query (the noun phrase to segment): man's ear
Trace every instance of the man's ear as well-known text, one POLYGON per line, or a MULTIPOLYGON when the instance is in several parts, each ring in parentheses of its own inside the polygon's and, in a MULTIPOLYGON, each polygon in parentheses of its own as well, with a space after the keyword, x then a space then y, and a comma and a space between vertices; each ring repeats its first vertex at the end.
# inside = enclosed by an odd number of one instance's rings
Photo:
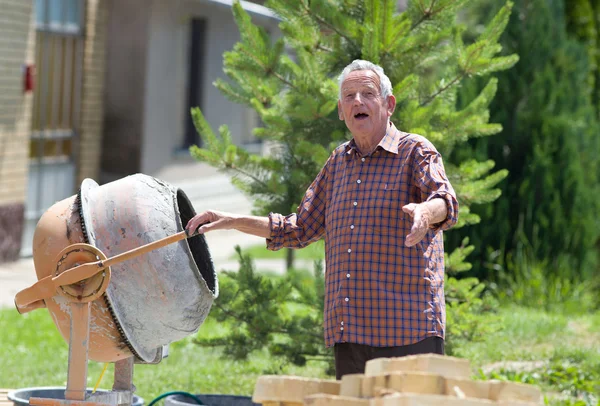
POLYGON ((338 116, 341 121, 344 121, 343 113, 341 105, 341 101, 339 99, 338 101, 338 116))
POLYGON ((396 100, 394 95, 391 95, 387 97, 387 103, 388 117, 391 117, 395 109, 396 105, 396 100))

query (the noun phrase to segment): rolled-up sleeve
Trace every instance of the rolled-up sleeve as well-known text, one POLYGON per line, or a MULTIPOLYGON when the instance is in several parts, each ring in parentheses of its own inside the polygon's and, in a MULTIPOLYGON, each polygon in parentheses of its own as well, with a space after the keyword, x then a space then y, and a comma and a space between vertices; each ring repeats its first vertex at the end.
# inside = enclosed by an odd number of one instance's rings
POLYGON ((447 214, 446 219, 441 222, 434 224, 431 228, 436 231, 440 230, 443 231, 449 229, 457 223, 459 206, 455 192, 446 175, 441 154, 435 148, 431 143, 423 143, 416 146, 414 152, 414 169, 413 174, 415 183, 421 192, 421 197, 423 202, 438 198, 444 199, 447 209, 447 214))
POLYGON ((269 213, 270 237, 266 239, 268 250, 278 250, 282 248, 302 248, 322 238, 325 232, 325 215, 327 195, 327 176, 329 160, 328 161, 307 190, 300 205, 298 207, 297 212, 286 216, 276 213, 269 213))

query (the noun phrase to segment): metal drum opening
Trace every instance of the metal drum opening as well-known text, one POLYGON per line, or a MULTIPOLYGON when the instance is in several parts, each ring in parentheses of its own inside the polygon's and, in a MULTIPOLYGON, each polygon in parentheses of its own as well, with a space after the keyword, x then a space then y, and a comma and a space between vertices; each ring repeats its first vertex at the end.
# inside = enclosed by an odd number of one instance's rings
MULTIPOLYGON (((189 247, 195 262, 210 291, 215 294, 215 290, 216 284, 214 268, 208 247, 204 235, 199 235, 185 240, 189 247)), ((182 225, 184 229, 188 222, 196 213, 192 205, 184 191, 180 189, 177 189, 177 206, 182 225)))

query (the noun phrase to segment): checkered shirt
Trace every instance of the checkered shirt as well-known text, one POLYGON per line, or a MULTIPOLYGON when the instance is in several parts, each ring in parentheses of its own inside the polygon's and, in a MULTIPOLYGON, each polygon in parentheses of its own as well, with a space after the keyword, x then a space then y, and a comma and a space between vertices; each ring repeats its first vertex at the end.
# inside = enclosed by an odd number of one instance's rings
POLYGON ((271 234, 267 241, 267 249, 301 248, 324 237, 326 257, 326 284, 324 322, 325 343, 329 347, 335 343, 348 342, 380 347, 409 345, 431 336, 445 337, 444 264, 443 231, 455 225, 458 215, 458 203, 453 189, 446 176, 441 156, 432 144, 422 136, 401 132, 392 124, 372 155, 361 156, 353 139, 337 147, 307 191, 296 213, 285 216, 274 213, 269 214, 271 234), (445 199, 448 214, 445 220, 431 227, 422 241, 412 247, 406 247, 404 243, 413 223, 411 216, 402 211, 403 205, 428 201, 434 198, 445 199))

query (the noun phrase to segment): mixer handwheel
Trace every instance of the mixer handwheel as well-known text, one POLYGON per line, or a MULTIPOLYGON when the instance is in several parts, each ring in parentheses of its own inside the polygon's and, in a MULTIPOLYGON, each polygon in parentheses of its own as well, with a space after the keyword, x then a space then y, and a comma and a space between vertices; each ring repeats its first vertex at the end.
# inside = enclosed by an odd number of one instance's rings
MULTIPOLYGON (((81 302, 90 302, 100 297, 105 291, 110 281, 111 271, 109 266, 88 278, 72 284, 59 287, 58 292, 72 301, 81 302)), ((57 258, 56 269, 54 275, 55 277, 70 269, 83 264, 107 260, 106 255, 99 249, 89 244, 81 243, 77 243, 68 246, 61 251, 57 258)))

